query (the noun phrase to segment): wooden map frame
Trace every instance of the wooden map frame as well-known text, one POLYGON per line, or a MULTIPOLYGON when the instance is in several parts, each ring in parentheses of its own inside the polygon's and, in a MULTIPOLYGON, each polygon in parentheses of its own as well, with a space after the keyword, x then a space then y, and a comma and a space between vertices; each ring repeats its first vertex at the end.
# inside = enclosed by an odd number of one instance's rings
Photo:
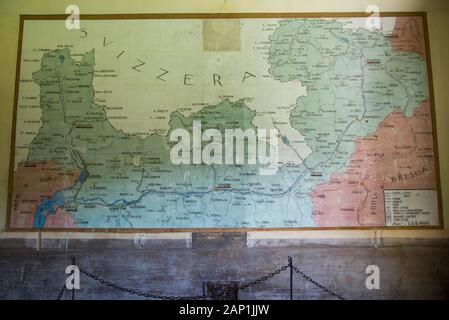
MULTIPOLYGON (((69 16, 68 14, 44 15, 20 15, 20 21, 17 54, 13 117, 11 139, 7 210, 6 231, 13 232, 100 232, 133 233, 143 232, 150 233, 189 232, 238 232, 271 231, 344 230, 409 230, 444 229, 441 184, 438 153, 438 143, 436 127, 436 116, 434 102, 434 93, 429 44, 429 38, 426 12, 380 12, 378 17, 421 17, 423 24, 429 91, 429 99, 431 114, 433 145, 439 216, 439 226, 391 226, 329 227, 288 227, 266 228, 14 228, 10 227, 14 171, 15 144, 18 97, 22 47, 24 20, 66 20, 69 16)), ((219 19, 242 18, 342 18, 367 17, 371 15, 364 12, 323 12, 307 13, 298 12, 294 13, 175 13, 112 14, 80 14, 80 19, 92 20, 155 19, 219 19)))

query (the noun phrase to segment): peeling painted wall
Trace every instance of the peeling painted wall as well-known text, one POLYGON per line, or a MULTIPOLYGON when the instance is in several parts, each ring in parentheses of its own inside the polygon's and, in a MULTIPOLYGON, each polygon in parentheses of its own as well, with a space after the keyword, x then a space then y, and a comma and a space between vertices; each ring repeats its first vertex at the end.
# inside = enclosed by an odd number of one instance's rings
MULTIPOLYGON (((88 271, 123 286, 157 294, 180 296, 202 295, 202 281, 238 281, 244 283, 254 280, 286 264, 288 255, 292 257, 295 265, 323 285, 348 299, 449 299, 449 242, 445 240, 401 239, 384 239, 377 247, 368 239, 340 239, 302 240, 252 241, 248 247, 248 238, 244 234, 193 234, 192 239, 149 239, 144 244, 131 240, 98 239, 93 240, 43 239, 38 251, 35 239, 12 239, 0 241, 0 264, 2 288, 0 292, 0 299, 55 299, 64 284, 65 276, 64 271, 72 255, 76 256, 76 263, 88 271), (367 290, 365 286, 365 268, 372 264, 380 267, 380 290, 367 290)), ((289 299, 289 272, 287 271, 268 281, 239 292, 240 299, 289 299)), ((106 287, 81 274, 81 289, 76 292, 76 299, 136 299, 140 298, 106 287)), ((294 280, 294 299, 334 299, 325 292, 295 275, 294 280)), ((70 299, 70 293, 63 298, 70 299)))

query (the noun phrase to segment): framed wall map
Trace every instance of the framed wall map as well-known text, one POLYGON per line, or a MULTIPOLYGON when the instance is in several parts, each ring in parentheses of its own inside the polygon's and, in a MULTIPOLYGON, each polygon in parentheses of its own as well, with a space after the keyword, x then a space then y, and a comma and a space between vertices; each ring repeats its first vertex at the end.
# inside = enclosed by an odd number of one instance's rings
POLYGON ((422 13, 390 13, 380 15, 375 26, 367 24, 367 15, 358 13, 292 14, 176 14, 82 15, 79 29, 67 29, 65 15, 21 16, 11 159, 8 230, 185 231, 399 228, 443 228, 426 15, 422 13))

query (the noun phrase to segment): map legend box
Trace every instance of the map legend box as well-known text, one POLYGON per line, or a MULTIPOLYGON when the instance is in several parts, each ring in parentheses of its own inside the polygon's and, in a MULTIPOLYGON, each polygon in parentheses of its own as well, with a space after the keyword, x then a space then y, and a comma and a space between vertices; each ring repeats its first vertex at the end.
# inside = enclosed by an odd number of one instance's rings
POLYGON ((386 226, 438 226, 439 222, 438 217, 438 203, 437 190, 384 190, 386 221, 386 226))

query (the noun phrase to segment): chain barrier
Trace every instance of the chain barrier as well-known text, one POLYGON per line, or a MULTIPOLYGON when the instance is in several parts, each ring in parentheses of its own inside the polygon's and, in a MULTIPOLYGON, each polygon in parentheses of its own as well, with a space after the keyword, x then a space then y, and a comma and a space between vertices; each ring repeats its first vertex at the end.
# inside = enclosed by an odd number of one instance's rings
POLYGON ((79 268, 80 273, 82 273, 96 281, 100 283, 115 289, 135 295, 147 298, 163 300, 201 300, 205 298, 203 295, 199 296, 172 296, 152 294, 133 289, 130 289, 108 281, 89 272, 81 268, 79 268))
POLYGON ((284 265, 284 266, 264 276, 260 278, 238 287, 239 290, 243 290, 260 283, 268 280, 286 270, 291 266, 289 265, 284 265))
MULTIPOLYGON (((161 300, 202 300, 207 299, 207 295, 189 296, 170 296, 146 293, 139 290, 131 289, 127 288, 106 280, 87 271, 79 267, 79 271, 90 278, 102 284, 117 290, 142 297, 161 300)), ((266 275, 253 281, 237 286, 236 289, 240 290, 244 290, 250 287, 257 285, 270 279, 276 276, 290 268, 299 276, 310 282, 330 295, 335 297, 341 300, 345 300, 345 298, 337 294, 328 288, 319 283, 293 265, 290 256, 289 258, 289 264, 285 265, 266 275)), ((60 300, 66 289, 65 283, 56 300, 60 300)), ((226 294, 226 290, 224 290, 217 295, 220 297, 226 294)))
POLYGON ((346 299, 337 294, 336 293, 317 282, 303 272, 298 269, 297 267, 293 266, 292 265, 293 270, 300 276, 313 284, 329 294, 341 300, 345 300, 346 299))
POLYGON ((66 289, 66 285, 65 282, 59 294, 58 295, 57 299, 55 300, 61 300, 62 297, 66 289))

